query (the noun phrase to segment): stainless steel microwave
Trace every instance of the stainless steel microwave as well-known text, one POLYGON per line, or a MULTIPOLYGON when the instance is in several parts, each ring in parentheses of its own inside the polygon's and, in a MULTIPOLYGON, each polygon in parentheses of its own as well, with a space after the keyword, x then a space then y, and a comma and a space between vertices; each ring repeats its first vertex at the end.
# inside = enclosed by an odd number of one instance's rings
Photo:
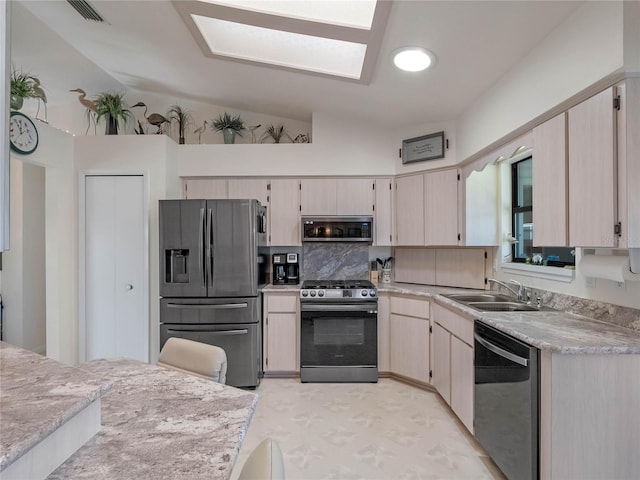
POLYGON ((343 216, 325 217, 318 217, 302 216, 302 242, 360 242, 372 244, 373 238, 373 218, 368 216, 350 217, 343 216))

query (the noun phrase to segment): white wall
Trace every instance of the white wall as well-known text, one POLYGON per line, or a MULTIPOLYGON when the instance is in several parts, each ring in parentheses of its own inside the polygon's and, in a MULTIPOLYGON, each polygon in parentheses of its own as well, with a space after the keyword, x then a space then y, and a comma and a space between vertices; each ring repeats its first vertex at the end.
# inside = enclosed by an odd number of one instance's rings
MULTIPOLYGON (((24 237, 12 244, 13 254, 22 250, 22 271, 12 273, 10 268, 3 271, 3 292, 21 285, 21 291, 10 295, 24 300, 21 314, 22 329, 28 336, 45 335, 41 328, 46 316, 46 353, 49 357, 71 364, 75 363, 77 352, 77 241, 76 219, 74 215, 76 207, 76 184, 74 180, 72 137, 41 122, 35 121, 39 134, 39 147, 33 154, 26 156, 12 155, 12 164, 30 164, 25 168, 15 168, 20 172, 32 172, 44 166, 44 190, 39 179, 39 186, 27 185, 24 194, 34 198, 23 198, 22 209, 40 209, 33 202, 44 205, 44 219, 21 215, 13 215, 11 219, 12 229, 17 228, 17 233, 24 237), (28 305, 31 294, 39 289, 46 295, 46 314, 40 307, 28 305), (23 232, 44 223, 44 244, 23 232), (46 286, 42 289, 42 271, 37 271, 33 263, 39 263, 38 255, 44 256, 44 274, 46 286), (31 248, 41 249, 33 258, 25 258, 31 248)), ((41 349, 40 345, 28 345, 35 348, 41 349)), ((17 186, 23 181, 16 181, 17 186)), ((35 343, 41 342, 42 336, 35 343)))
POLYGON ((149 263, 148 267, 150 332, 149 350, 151 354, 151 361, 155 363, 159 349, 159 276, 158 263, 159 253, 158 200, 167 198, 167 187, 166 168, 167 158, 173 155, 172 148, 173 141, 163 135, 136 136, 132 135, 120 135, 116 136, 87 136, 75 137, 75 148, 74 155, 76 162, 75 178, 79 180, 81 173, 122 174, 143 174, 148 185, 149 222, 148 229, 149 263))
POLYGON ((610 74, 623 69, 623 2, 585 2, 568 20, 563 23, 506 74, 471 106, 457 121, 457 148, 458 160, 462 161, 587 87, 610 74))
POLYGON ((395 174, 391 132, 372 125, 361 123, 355 124, 350 120, 330 116, 320 113, 313 115, 312 143, 307 144, 253 145, 183 145, 176 147, 176 172, 180 177, 197 176, 273 176, 342 175, 366 176, 371 175, 390 175, 395 174))

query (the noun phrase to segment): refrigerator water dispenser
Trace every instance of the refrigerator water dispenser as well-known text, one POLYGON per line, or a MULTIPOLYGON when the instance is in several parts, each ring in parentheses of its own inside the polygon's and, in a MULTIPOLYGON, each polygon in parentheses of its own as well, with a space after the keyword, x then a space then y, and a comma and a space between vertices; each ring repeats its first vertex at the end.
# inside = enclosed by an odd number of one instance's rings
POLYGON ((189 283, 189 272, 188 268, 189 262, 189 249, 167 249, 165 252, 165 267, 166 271, 165 273, 166 283, 189 283))

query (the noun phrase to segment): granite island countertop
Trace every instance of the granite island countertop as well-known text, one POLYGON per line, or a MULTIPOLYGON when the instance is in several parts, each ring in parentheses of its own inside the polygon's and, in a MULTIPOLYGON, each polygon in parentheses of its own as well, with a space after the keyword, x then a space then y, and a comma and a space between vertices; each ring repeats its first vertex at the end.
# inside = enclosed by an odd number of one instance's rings
POLYGON ((378 283, 378 292, 406 294, 426 297, 470 319, 477 319, 538 348, 562 354, 640 354, 640 335, 637 331, 583 316, 560 311, 514 312, 481 312, 443 296, 448 293, 485 292, 477 290, 396 283, 378 283))
POLYGON ((154 365, 126 359, 92 361, 80 366, 87 372, 113 381, 113 389, 102 398, 102 430, 47 478, 51 480, 74 479, 124 479, 147 480, 187 478, 192 479, 228 479, 230 475, 259 397, 253 393, 154 365))
POLYGON ((0 341, 0 432, 0 472, 28 452, 34 447, 111 388, 112 383, 78 368, 66 365, 38 354, 14 346, 0 341))

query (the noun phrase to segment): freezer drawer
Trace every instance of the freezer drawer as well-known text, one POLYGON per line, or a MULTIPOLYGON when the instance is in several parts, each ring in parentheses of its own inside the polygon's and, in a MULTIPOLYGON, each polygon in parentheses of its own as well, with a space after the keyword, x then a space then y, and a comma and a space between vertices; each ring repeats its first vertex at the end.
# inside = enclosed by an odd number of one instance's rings
POLYGON ((260 322, 261 314, 261 304, 258 297, 241 298, 160 298, 160 323, 181 324, 253 324, 260 322))
POLYGON ((254 388, 258 386, 261 375, 262 354, 261 341, 261 327, 259 322, 255 324, 220 324, 212 325, 160 324, 160 348, 171 337, 183 338, 217 346, 225 350, 228 362, 226 384, 237 387, 247 387, 254 388))

